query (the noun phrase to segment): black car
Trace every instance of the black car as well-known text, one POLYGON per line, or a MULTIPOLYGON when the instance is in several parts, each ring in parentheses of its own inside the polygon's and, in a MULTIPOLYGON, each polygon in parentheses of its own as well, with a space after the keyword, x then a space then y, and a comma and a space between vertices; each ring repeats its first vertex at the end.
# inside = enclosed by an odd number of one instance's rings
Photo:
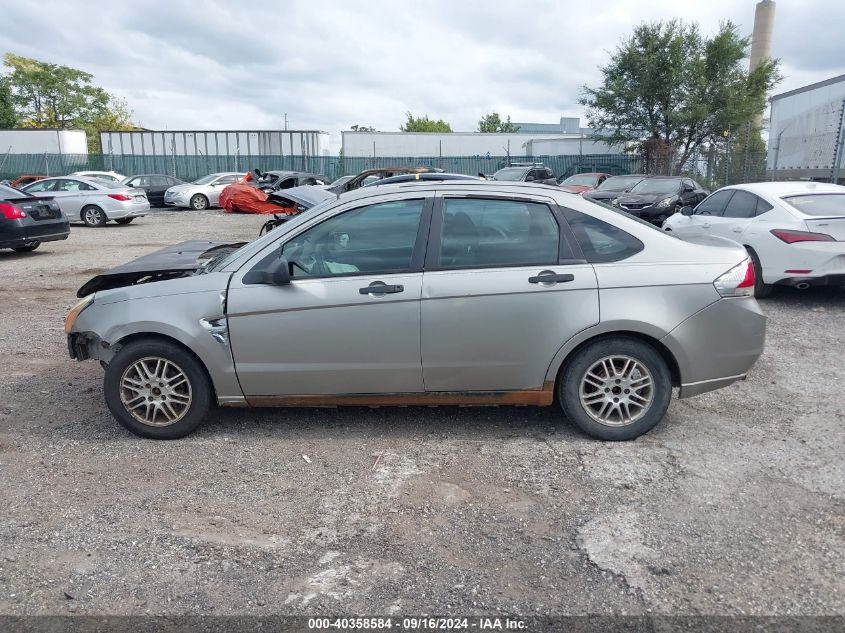
POLYGON ((332 181, 325 175, 308 172, 296 171, 269 171, 265 172, 255 169, 253 172, 253 177, 252 184, 262 190, 267 192, 283 190, 301 186, 310 185, 322 186, 327 185, 332 181))
POLYGON ((435 173, 442 172, 442 169, 423 167, 387 167, 383 168, 376 168, 363 171, 351 177, 344 176, 339 178, 324 188, 335 194, 339 195, 345 192, 354 190, 378 180, 406 174, 427 173, 435 173))
POLYGON ((0 185, 0 249, 10 248, 17 252, 27 252, 35 250, 43 242, 67 239, 70 232, 69 221, 53 197, 34 197, 11 187, 0 185))
POLYGON ((694 206, 706 198, 709 193, 690 178, 684 177, 660 176, 652 176, 643 180, 633 187, 630 192, 621 194, 613 201, 614 205, 630 214, 658 225, 685 206, 694 206))
POLYGON ((633 174, 623 175, 612 176, 608 178, 595 189, 582 193, 582 197, 603 202, 609 204, 623 193, 627 193, 635 186, 647 177, 647 175, 633 174))
POLYGON ((492 175, 492 179, 498 181, 512 181, 533 182, 545 184, 556 185, 557 181, 552 170, 540 164, 534 165, 511 165, 498 170, 492 175))
POLYGON ((121 183, 130 187, 142 189, 145 191, 151 207, 165 207, 164 196, 166 189, 176 185, 185 183, 179 179, 168 175, 156 174, 144 174, 126 177, 121 183))

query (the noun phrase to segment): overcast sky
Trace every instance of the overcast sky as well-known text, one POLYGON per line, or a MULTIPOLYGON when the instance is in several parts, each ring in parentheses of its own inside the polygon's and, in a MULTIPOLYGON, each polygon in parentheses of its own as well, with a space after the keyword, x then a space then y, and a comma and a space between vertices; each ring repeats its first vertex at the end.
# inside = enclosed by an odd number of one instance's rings
MULTIPOLYGON (((716 30, 721 20, 734 20, 745 34, 751 34, 755 0, 710 0, 692 3, 664 0, 546 1, 462 0, 410 2, 296 0, 241 3, 206 0, 41 0, 37 2, 11 2, 4 6, 0 50, 83 69, 93 74, 97 84, 128 100, 136 121, 151 129, 282 129, 285 112, 291 129, 319 129, 331 132, 336 145, 338 132, 353 124, 372 125, 381 130, 397 130, 407 111, 447 120, 456 131, 473 131, 481 114, 495 110, 517 121, 556 122, 560 116, 584 116, 577 102, 581 86, 598 82, 597 68, 608 60, 609 52, 638 22, 679 17, 698 22, 707 34, 716 30)), ((842 0, 779 0, 777 4, 772 55, 781 59, 785 78, 776 93, 845 73, 842 0)))

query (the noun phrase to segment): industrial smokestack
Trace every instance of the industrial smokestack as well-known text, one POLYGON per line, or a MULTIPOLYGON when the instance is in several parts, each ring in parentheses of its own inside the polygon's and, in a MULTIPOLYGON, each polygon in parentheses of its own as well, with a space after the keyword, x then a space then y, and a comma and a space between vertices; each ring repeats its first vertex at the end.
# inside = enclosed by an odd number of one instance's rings
MULTIPOLYGON (((771 45, 776 3, 771 0, 762 0, 756 4, 749 65, 749 70, 753 71, 767 59, 771 58, 771 45)), ((758 129, 762 127, 763 113, 756 114, 753 125, 758 129)))
POLYGON ((766 59, 771 57, 771 45, 776 3, 770 0, 761 0, 756 6, 750 56, 750 70, 754 70, 766 59))

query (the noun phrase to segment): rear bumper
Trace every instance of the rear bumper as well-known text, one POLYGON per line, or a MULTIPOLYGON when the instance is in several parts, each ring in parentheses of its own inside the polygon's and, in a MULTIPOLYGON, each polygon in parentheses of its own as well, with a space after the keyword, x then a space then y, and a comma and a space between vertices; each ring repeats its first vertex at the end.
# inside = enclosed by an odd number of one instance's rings
POLYGON ((110 220, 115 219, 120 219, 140 217, 144 217, 150 210, 150 206, 148 202, 143 204, 134 204, 130 206, 114 208, 106 211, 107 216, 110 220))
POLYGON ((681 377, 680 399, 721 388, 744 378, 764 350, 766 317, 762 313, 755 299, 747 297, 720 299, 687 319, 661 340, 675 357, 681 377))
POLYGON ((820 276, 808 277, 793 277, 782 279, 776 285, 781 285, 801 288, 827 286, 845 286, 845 272, 838 274, 832 274, 820 276))
POLYGON ((34 242, 44 242, 64 240, 68 238, 70 230, 68 221, 50 222, 34 223, 16 226, 5 227, 0 237, 0 248, 12 248, 25 246, 34 242))

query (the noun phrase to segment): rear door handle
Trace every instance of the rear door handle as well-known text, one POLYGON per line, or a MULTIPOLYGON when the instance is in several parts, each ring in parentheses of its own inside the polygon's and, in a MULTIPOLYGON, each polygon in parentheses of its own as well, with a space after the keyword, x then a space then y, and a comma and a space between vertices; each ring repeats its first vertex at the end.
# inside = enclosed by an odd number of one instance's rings
POLYGON ((542 283, 543 284, 553 284, 559 282, 569 282, 574 280, 574 274, 560 274, 550 270, 545 270, 540 272, 537 276, 533 276, 528 279, 529 283, 536 284, 542 283))
POLYGON ((371 283, 369 286, 359 289, 359 293, 363 295, 379 295, 399 293, 404 292, 404 286, 399 284, 393 285, 388 285, 379 281, 371 283))

